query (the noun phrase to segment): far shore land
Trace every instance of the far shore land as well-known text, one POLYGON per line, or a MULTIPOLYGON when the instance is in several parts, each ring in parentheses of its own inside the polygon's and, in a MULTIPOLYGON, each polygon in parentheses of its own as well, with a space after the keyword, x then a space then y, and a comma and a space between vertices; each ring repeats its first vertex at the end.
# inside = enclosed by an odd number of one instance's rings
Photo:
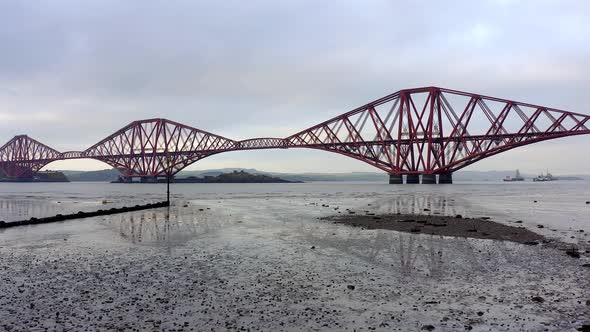
POLYGON ((437 235, 455 237, 463 237, 494 240, 509 241, 530 245, 536 245, 542 243, 555 242, 539 234, 520 226, 511 226, 492 221, 487 218, 464 218, 460 215, 454 216, 428 215, 404 214, 393 214, 377 215, 370 213, 366 215, 358 215, 354 214, 346 215, 340 215, 321 218, 324 220, 331 221, 338 224, 342 224, 367 229, 382 229, 421 234, 437 235))

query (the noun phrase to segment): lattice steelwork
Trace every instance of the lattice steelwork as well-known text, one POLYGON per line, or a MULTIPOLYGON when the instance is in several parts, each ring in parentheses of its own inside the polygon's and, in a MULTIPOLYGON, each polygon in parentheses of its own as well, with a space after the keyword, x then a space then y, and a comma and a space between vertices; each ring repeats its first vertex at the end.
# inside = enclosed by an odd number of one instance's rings
POLYGON ((237 145, 235 141, 175 122, 163 119, 151 119, 147 120, 136 121, 125 127, 84 151, 83 157, 101 160, 117 169, 125 176, 158 176, 173 175, 190 164, 209 155, 233 149, 237 145))
POLYGON ((290 147, 301 147, 321 149, 338 153, 361 160, 390 173, 399 174, 427 174, 450 173, 482 159, 510 149, 539 141, 567 136, 590 133, 588 115, 567 112, 540 106, 434 87, 403 90, 375 101, 310 128, 287 138, 290 147))
POLYGON ((285 138, 259 138, 236 141, 165 119, 154 119, 135 121, 84 151, 59 152, 25 136, 17 136, 0 148, 0 170, 10 177, 29 177, 51 161, 64 159, 91 158, 101 160, 116 168, 125 176, 151 177, 173 175, 193 162, 217 153, 238 150, 282 148, 313 148, 342 154, 368 163, 391 174, 448 174, 487 157, 521 146, 545 140, 590 133, 590 116, 540 106, 435 87, 402 90, 285 138))
POLYGON ((256 138, 252 139, 244 140, 237 142, 236 149, 240 150, 259 149, 287 148, 288 141, 284 139, 280 138, 256 138))
POLYGON ((32 177, 38 171, 47 164, 55 160, 61 159, 61 153, 25 135, 16 136, 0 148, 0 170, 6 177, 21 178, 32 177))

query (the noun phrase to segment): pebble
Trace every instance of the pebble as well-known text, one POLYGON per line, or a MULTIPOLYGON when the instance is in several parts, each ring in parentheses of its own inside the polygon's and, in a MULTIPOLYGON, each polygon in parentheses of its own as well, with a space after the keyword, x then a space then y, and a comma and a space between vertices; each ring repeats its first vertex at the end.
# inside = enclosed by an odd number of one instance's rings
POLYGON ((580 258, 580 254, 577 248, 570 248, 566 250, 566 254, 571 257, 576 258, 580 258))

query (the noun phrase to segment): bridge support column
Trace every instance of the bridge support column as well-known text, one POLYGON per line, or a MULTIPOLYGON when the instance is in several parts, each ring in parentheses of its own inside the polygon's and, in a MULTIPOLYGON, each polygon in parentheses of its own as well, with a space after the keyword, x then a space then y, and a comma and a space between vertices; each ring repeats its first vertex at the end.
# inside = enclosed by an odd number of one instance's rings
POLYGON ((439 184, 452 184, 453 182, 452 177, 452 173, 440 173, 439 176, 439 184))
POLYGON ((401 174, 391 174, 390 172, 389 177, 389 184, 403 184, 403 178, 401 174))
POLYGON ((406 177, 406 184, 418 184, 420 183, 419 179, 419 175, 417 174, 408 174, 406 177))
POLYGON ((422 177, 422 184, 436 184, 436 174, 423 174, 422 177))
POLYGON ((140 180, 141 183, 157 183, 157 179, 158 180, 156 176, 142 176, 140 180))

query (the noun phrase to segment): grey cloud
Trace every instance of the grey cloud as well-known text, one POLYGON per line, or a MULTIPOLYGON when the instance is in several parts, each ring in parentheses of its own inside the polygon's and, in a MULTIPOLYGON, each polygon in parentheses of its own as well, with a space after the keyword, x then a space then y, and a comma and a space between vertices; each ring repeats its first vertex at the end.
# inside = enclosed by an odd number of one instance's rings
POLYGON ((522 2, 518 1, 352 1, 113 1, 2 1, 0 5, 0 141, 6 141, 15 133, 26 132, 55 146, 70 146, 73 141, 88 145, 137 118, 166 117, 230 137, 273 136, 294 128, 301 129, 402 88, 427 85, 437 85, 564 108, 589 113, 590 106, 586 98, 590 64, 590 24, 586 19, 590 4, 584 1, 553 2, 549 1, 522 2))

